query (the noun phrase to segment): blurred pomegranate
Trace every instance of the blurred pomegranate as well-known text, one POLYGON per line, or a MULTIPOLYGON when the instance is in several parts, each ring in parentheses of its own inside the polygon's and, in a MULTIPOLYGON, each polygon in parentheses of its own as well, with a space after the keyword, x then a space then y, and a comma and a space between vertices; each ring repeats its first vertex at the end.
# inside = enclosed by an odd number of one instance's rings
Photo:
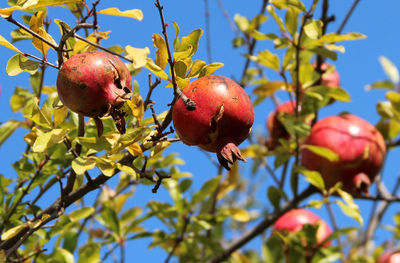
POLYGON ((132 88, 132 82, 129 70, 119 58, 106 52, 100 51, 89 51, 81 54, 74 55, 63 64, 58 74, 57 81, 57 88, 60 99, 66 107, 75 112, 84 116, 92 117, 97 125, 98 135, 101 136, 103 129, 102 121, 98 118, 111 115, 115 121, 120 134, 125 132, 125 121, 124 117, 126 113, 120 109, 125 100, 130 97, 132 88))
POLYGON ((278 105, 274 112, 270 113, 267 119, 266 126, 270 136, 267 141, 266 144, 269 149, 273 149, 277 147, 279 144, 279 139, 289 139, 289 134, 283 125, 278 118, 279 115, 284 113, 289 114, 294 114, 295 108, 295 101, 288 101, 279 105, 278 105))
MULTIPOLYGON (((331 67, 333 67, 333 66, 327 63, 323 63, 321 66, 321 70, 325 73, 322 73, 321 80, 321 85, 329 87, 339 87, 340 85, 340 78, 339 74, 336 69, 331 70, 333 71, 327 70, 331 67)), ((314 64, 314 67, 316 67, 316 64, 314 64)))
POLYGON ((310 170, 315 170, 319 172, 323 178, 327 188, 334 186, 338 182, 342 182, 345 190, 353 194, 358 195, 362 193, 368 195, 368 189, 381 169, 386 152, 386 148, 384 140, 382 136, 376 128, 366 121, 352 114, 346 114, 344 115, 328 117, 317 122, 313 127, 311 133, 303 144, 307 145, 311 145, 323 147, 332 151, 338 155, 338 161, 331 161, 310 151, 306 147, 302 147, 301 154, 301 162, 303 166, 310 170))
POLYGON ((390 251, 383 254, 379 257, 378 263, 400 263, 400 252, 396 252, 390 251))
POLYGON ((331 235, 332 231, 328 224, 317 215, 307 210, 303 209, 293 209, 286 213, 281 216, 275 223, 273 227, 273 231, 278 231, 283 234, 287 233, 285 232, 293 233, 297 232, 301 230, 305 224, 316 225, 318 224, 318 227, 316 235, 316 240, 317 244, 326 247, 331 245, 330 241, 323 243, 327 238, 331 235))
POLYGON ((180 98, 176 103, 173 109, 173 123, 176 131, 183 143, 190 145, 196 145, 205 150, 211 152, 216 152, 219 161, 225 168, 229 170, 229 165, 238 159, 244 161, 240 151, 237 146, 243 142, 249 135, 254 119, 254 112, 251 101, 243 89, 234 81, 226 77, 213 75, 202 77, 190 83, 183 91, 185 95, 196 103, 196 109, 192 111, 186 109, 184 102, 180 98))

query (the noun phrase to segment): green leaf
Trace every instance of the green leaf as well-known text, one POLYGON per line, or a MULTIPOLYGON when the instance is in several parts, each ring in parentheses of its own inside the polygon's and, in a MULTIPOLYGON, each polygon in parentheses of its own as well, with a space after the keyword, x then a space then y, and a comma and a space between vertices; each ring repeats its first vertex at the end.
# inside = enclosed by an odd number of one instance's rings
POLYGON ((186 75, 187 67, 187 66, 183 61, 179 60, 175 62, 175 64, 174 69, 177 77, 184 79, 186 75))
POLYGON ((77 263, 99 263, 100 261, 100 244, 98 243, 91 242, 79 248, 79 258, 77 263))
POLYGON ((343 89, 339 87, 316 86, 315 86, 308 88, 306 92, 307 94, 316 93, 323 95, 324 97, 326 96, 342 102, 347 102, 351 101, 350 95, 343 89))
POLYGON ((249 20, 245 17, 238 14, 235 14, 234 19, 235 22, 240 31, 245 32, 247 32, 248 29, 250 24, 249 20))
POLYGON ((380 56, 379 58, 380 64, 381 62, 382 67, 386 74, 394 84, 400 83, 399 82, 399 72, 395 65, 388 59, 384 56, 380 56))
POLYGON ((87 149, 92 149, 96 151, 109 150, 111 150, 111 144, 107 139, 106 137, 102 136, 103 137, 99 137, 95 136, 97 137, 78 137, 78 142, 83 146, 89 148, 87 149))
POLYGON ((116 166, 115 162, 105 158, 100 158, 95 156, 91 156, 90 159, 94 160, 96 164, 97 167, 101 170, 104 175, 109 176, 113 176, 115 172, 116 166))
POLYGON ((115 233, 118 234, 120 233, 120 227, 117 213, 116 212, 113 208, 106 206, 101 213, 100 216, 96 217, 97 220, 105 227, 115 233))
POLYGON ((20 125, 20 124, 21 123, 16 120, 8 120, 7 122, 3 123, 0 127, 0 146, 7 140, 20 125))
POLYGON ((48 108, 48 104, 45 103, 42 108, 41 110, 39 107, 38 102, 39 102, 37 97, 32 97, 26 104, 22 112, 25 118, 27 118, 33 121, 38 125, 47 128, 52 128, 52 125, 53 126, 51 117, 52 113, 48 108))
POLYGON ((272 186, 271 185, 268 189, 267 196, 268 194, 268 198, 273 206, 274 206, 275 210, 279 210, 280 208, 280 201, 281 199, 286 197, 285 193, 282 190, 272 186))
POLYGON ((325 184, 323 179, 321 175, 318 171, 311 171, 306 169, 302 167, 298 167, 297 170, 297 171, 305 176, 306 181, 307 181, 314 186, 323 191, 324 189, 325 191, 325 184))
POLYGON ((202 37, 203 31, 202 29, 195 29, 187 36, 181 38, 178 48, 175 48, 175 51, 182 52, 180 51, 185 51, 189 49, 191 49, 191 51, 188 56, 189 57, 193 56, 196 52, 198 48, 198 45, 201 35, 202 37))
POLYGON ((293 36, 294 36, 297 31, 298 25, 298 18, 299 12, 297 9, 293 8, 289 8, 286 13, 285 18, 285 24, 288 32, 293 36))
POLYGON ((132 18, 141 21, 143 18, 143 14, 141 10, 139 9, 133 9, 129 10, 121 11, 117 8, 113 7, 114 8, 109 8, 101 10, 98 10, 97 13, 100 14, 109 15, 127 17, 132 18))
POLYGON ((280 68, 280 65, 279 58, 277 55, 273 54, 268 50, 264 50, 264 51, 259 52, 257 57, 256 60, 259 63, 278 72, 279 72, 280 68))
POLYGON ((339 161, 339 157, 336 153, 329 149, 324 147, 313 145, 309 145, 305 144, 301 146, 303 147, 317 155, 318 155, 332 162, 336 162, 339 161))
POLYGON ((318 20, 311 20, 311 21, 307 23, 304 27, 304 31, 308 37, 315 40, 319 38, 319 37, 322 33, 322 28, 323 24, 322 21, 318 20))
POLYGON ((391 81, 377 81, 372 84, 366 86, 365 88, 366 90, 377 89, 394 89, 396 88, 395 84, 391 81))
POLYGON ((158 77, 165 80, 169 80, 169 79, 168 75, 164 72, 162 68, 155 64, 151 58, 147 58, 147 62, 145 66, 145 67, 158 77))
POLYGON ((192 67, 188 75, 187 76, 188 78, 192 78, 198 76, 200 73, 203 67, 206 66, 206 62, 205 62, 201 60, 195 60, 193 63, 192 67))
MULTIPOLYGON (((56 250, 56 253, 60 256, 62 257, 64 263, 75 263, 73 254, 69 251, 63 248, 58 247, 56 250)), ((51 260, 50 262, 52 262, 51 260)), ((57 263, 59 263, 58 261, 57 263)))
POLYGON ((24 32, 24 31, 20 29, 12 30, 10 34, 12 38, 12 43, 13 43, 17 42, 21 40, 32 39, 32 35, 25 33, 24 32))
POLYGON ((286 32, 286 30, 283 22, 281 18, 281 17, 276 14, 275 9, 272 5, 268 5, 267 8, 267 10, 272 16, 278 25, 281 32, 284 33, 286 32))
POLYGON ((205 182, 202 187, 198 192, 194 193, 191 201, 191 205, 193 206, 202 201, 203 201, 205 197, 211 196, 212 193, 215 192, 218 186, 221 179, 221 176, 217 176, 217 177, 212 178, 205 182))
POLYGON ((82 207, 72 212, 68 215, 71 221, 72 222, 76 222, 82 219, 84 219, 88 217, 94 213, 95 212, 95 208, 93 207, 82 207))
POLYGON ((270 82, 263 83, 258 86, 253 90, 253 94, 255 94, 259 96, 264 97, 272 96, 276 91, 280 90, 284 90, 286 89, 286 85, 285 82, 279 81, 268 81, 270 82))
POLYGON ((284 253, 283 243, 281 239, 278 235, 271 235, 271 236, 263 246, 263 253, 265 258, 265 262, 274 262, 279 263, 277 262, 282 262, 284 253))
POLYGON ((210 75, 220 68, 224 66, 224 64, 223 63, 215 62, 210 64, 209 64, 203 67, 200 72, 199 75, 199 77, 207 76, 210 75))
POLYGON ((337 60, 337 53, 332 51, 331 51, 324 47, 316 47, 309 49, 309 50, 317 54, 318 55, 331 59, 335 61, 337 60))
POLYGON ((78 176, 79 175, 83 175, 86 171, 94 168, 96 164, 96 162, 90 158, 78 157, 72 161, 72 168, 78 176))
POLYGON ((360 33, 352 33, 342 34, 330 33, 322 36, 318 41, 318 42, 323 43, 333 43, 342 41, 353 40, 363 39, 367 37, 366 36, 360 33))
POLYGON ((10 76, 15 76, 25 71, 31 73, 29 74, 34 74, 38 69, 40 63, 29 59, 20 54, 17 54, 10 58, 7 64, 6 69, 6 73, 10 76))
POLYGON ((338 204, 343 212, 345 214, 350 217, 354 219, 362 226, 363 224, 363 219, 360 212, 358 205, 354 202, 353 197, 348 193, 344 191, 337 187, 336 191, 342 198, 345 201, 343 202, 339 200, 338 204))
POLYGON ((273 0, 270 2, 278 8, 281 9, 294 8, 298 10, 298 11, 307 12, 307 11, 303 3, 299 0, 273 0))
POLYGON ((54 129, 49 132, 44 133, 38 136, 34 143, 31 149, 35 152, 44 152, 49 148, 57 144, 61 143, 64 139, 64 138, 67 133, 67 131, 63 129, 54 129))
POLYGON ((264 14, 259 14, 257 15, 251 19, 250 25, 248 27, 248 31, 252 31, 255 30, 260 27, 260 25, 267 21, 268 19, 268 17, 264 14))

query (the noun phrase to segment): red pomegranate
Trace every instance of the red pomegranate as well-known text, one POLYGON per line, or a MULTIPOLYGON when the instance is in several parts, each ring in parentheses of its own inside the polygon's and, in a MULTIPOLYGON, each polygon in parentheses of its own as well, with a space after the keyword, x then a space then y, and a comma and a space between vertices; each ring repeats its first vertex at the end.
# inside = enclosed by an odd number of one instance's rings
MULTIPOLYGON (((340 78, 339 74, 335 68, 332 72, 326 72, 331 65, 327 63, 323 63, 321 66, 321 70, 325 73, 322 73, 321 80, 321 85, 329 87, 339 87, 340 85, 340 78)), ((316 67, 316 64, 314 64, 314 67, 316 67)))
POLYGON ((244 161, 240 151, 237 146, 243 142, 249 135, 254 119, 254 112, 251 101, 243 89, 235 82, 227 77, 213 75, 202 77, 190 83, 187 87, 183 89, 183 93, 190 99, 196 103, 196 110, 187 110, 183 101, 179 99, 174 106, 172 115, 174 127, 182 142, 188 145, 196 145, 205 150, 211 152, 216 152, 219 161, 225 168, 229 170, 229 165, 238 159, 244 161))
POLYGON ((331 241, 323 242, 331 235, 332 231, 328 224, 317 215, 307 210, 303 209, 294 209, 284 214, 274 223, 273 230, 278 231, 283 234, 287 232, 293 233, 297 232, 301 230, 305 224, 316 225, 318 224, 318 227, 316 235, 316 240, 317 244, 326 247, 331 245, 331 241))
POLYGON ((306 147, 302 147, 301 154, 301 162, 303 166, 310 170, 315 170, 321 173, 327 188, 332 187, 338 182, 342 182, 345 190, 357 195, 363 193, 368 195, 368 189, 381 169, 386 152, 386 148, 384 140, 382 136, 376 128, 366 121, 352 114, 346 114, 344 115, 327 117, 321 120, 314 125, 309 136, 304 143, 306 145, 312 145, 327 148, 337 154, 340 160, 336 161, 331 161, 310 151, 306 147))
POLYGON ((396 252, 390 251, 383 254, 379 257, 378 263, 400 263, 400 252, 396 252))
POLYGON ((132 82, 129 70, 119 58, 106 52, 100 51, 90 51, 75 55, 68 59, 62 66, 58 74, 57 81, 57 88, 59 97, 63 104, 71 110, 84 116, 92 117, 97 125, 98 135, 101 136, 103 130, 103 126, 100 117, 111 115, 115 121, 117 128, 121 133, 125 133, 125 121, 124 117, 126 113, 121 110, 124 101, 130 97, 132 88, 132 82))
POLYGON ((295 108, 295 101, 288 101, 279 105, 278 105, 274 112, 270 113, 267 119, 267 121, 266 125, 269 132, 270 136, 267 141, 267 147, 270 149, 274 149, 279 143, 279 139, 289 139, 290 135, 289 134, 283 125, 278 118, 279 115, 285 113, 290 114, 294 114, 295 108))

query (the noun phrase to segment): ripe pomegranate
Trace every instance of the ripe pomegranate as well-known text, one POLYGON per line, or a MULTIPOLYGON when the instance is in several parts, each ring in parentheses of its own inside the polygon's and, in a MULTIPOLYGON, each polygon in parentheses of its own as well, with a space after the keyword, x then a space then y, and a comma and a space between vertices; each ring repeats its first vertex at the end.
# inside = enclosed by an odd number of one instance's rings
MULTIPOLYGON (((321 78, 321 85, 329 87, 339 87, 340 85, 340 78, 339 74, 335 68, 332 72, 326 72, 331 65, 327 63, 323 63, 321 66, 321 70, 323 71, 321 78)), ((316 67, 316 64, 314 64, 314 67, 316 67)))
POLYGON ((290 135, 289 134, 283 125, 278 118, 279 114, 285 113, 290 114, 294 114, 295 108, 295 101, 288 101, 279 105, 278 105, 274 112, 270 113, 267 119, 267 121, 266 125, 269 132, 270 136, 267 141, 266 144, 269 149, 274 149, 279 143, 279 139, 289 139, 290 135))
POLYGON ((310 134, 304 143, 307 145, 313 145, 327 148, 337 154, 340 160, 336 161, 331 161, 310 151, 306 147, 302 147, 301 156, 301 162, 303 166, 310 170, 315 170, 321 173, 327 188, 332 187, 338 182, 342 182, 345 190, 356 195, 363 193, 368 195, 368 189, 371 184, 380 170, 383 163, 386 152, 386 148, 384 140, 382 136, 376 128, 366 121, 352 114, 346 114, 344 115, 328 117, 317 122, 313 127, 310 134))
POLYGON ((378 263, 400 263, 400 252, 396 252, 390 251, 383 254, 379 257, 378 263))
POLYGON ((205 150, 211 152, 216 152, 219 161, 225 168, 229 170, 229 165, 238 159, 244 161, 240 151, 237 146, 247 138, 251 130, 254 119, 254 112, 251 101, 243 89, 231 79, 221 76, 214 75, 202 77, 190 83, 182 92, 190 99, 196 103, 196 109, 192 111, 187 109, 183 101, 179 99, 174 106, 172 115, 174 127, 182 142, 188 145, 196 145, 205 150))
POLYGON ((66 107, 75 112, 84 116, 92 117, 95 121, 99 136, 101 136, 103 129, 102 121, 99 118, 110 115, 112 116, 120 133, 125 133, 125 121, 124 117, 126 113, 120 109, 125 100, 130 97, 132 88, 132 82, 129 70, 119 58, 106 52, 100 51, 90 51, 75 55, 68 59, 62 66, 58 74, 57 81, 57 88, 60 99, 66 107))
POLYGON ((318 224, 318 227, 316 235, 316 240, 317 244, 326 247, 331 245, 330 241, 324 243, 325 240, 331 235, 332 231, 328 224, 317 215, 307 210, 303 209, 294 209, 284 214, 274 223, 273 230, 278 231, 283 234, 286 232, 294 233, 301 230, 305 224, 316 225, 318 224))

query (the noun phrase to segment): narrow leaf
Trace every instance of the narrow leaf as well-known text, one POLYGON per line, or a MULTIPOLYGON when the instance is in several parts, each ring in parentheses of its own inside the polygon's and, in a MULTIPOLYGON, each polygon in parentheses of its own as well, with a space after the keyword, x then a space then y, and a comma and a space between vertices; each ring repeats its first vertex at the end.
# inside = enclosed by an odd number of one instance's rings
POLYGON ((384 56, 381 56, 380 55, 379 60, 386 74, 394 84, 400 83, 399 82, 399 72, 395 65, 388 59, 384 56))
POLYGON ((109 8, 105 9, 97 11, 98 14, 110 15, 127 17, 139 20, 140 22, 143 18, 143 14, 141 10, 139 9, 133 9, 129 10, 121 11, 117 8, 109 8))
MULTIPOLYGON (((13 45, 7 40, 2 36, 0 34, 0 45, 4 46, 17 52, 21 54, 23 53, 17 48, 13 45)), ((0 10, 1 12, 1 8, 0 10)))
POLYGON ((332 162, 336 162, 339 161, 339 157, 336 153, 329 149, 324 147, 312 145, 305 145, 301 146, 304 147, 315 154, 316 154, 332 162))
POLYGON ((0 128, 0 146, 7 140, 20 125, 20 123, 16 120, 9 120, 1 125, 0 128))

